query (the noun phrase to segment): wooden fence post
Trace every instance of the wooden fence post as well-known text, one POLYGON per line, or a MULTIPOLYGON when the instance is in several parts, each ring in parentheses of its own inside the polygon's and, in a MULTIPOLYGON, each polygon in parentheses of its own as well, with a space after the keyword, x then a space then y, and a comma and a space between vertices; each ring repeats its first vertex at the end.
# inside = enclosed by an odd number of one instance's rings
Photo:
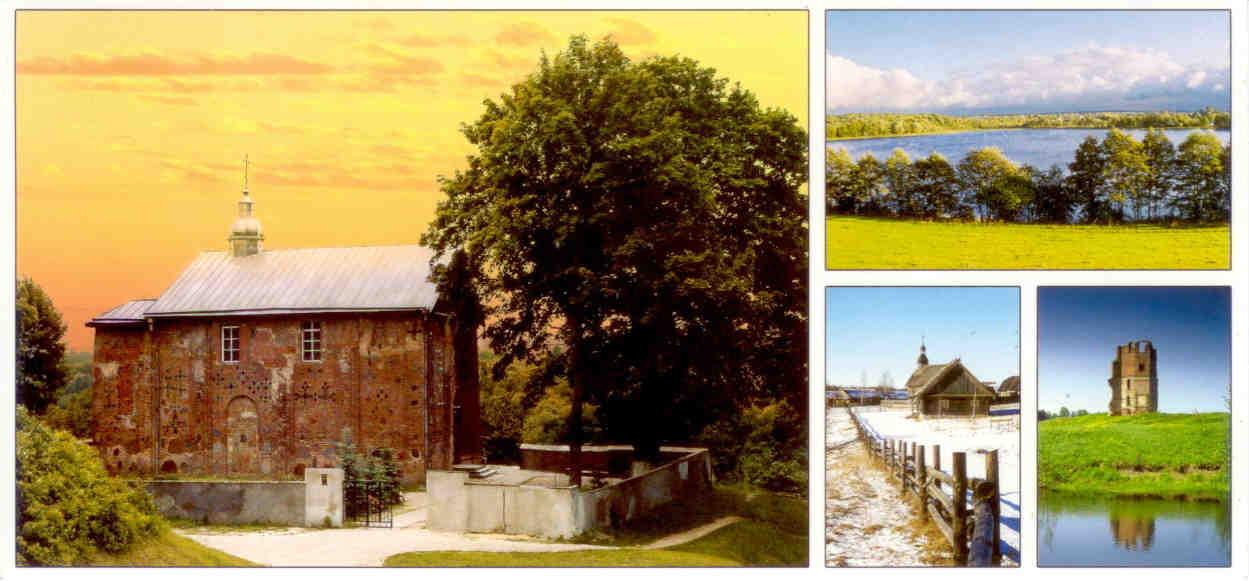
POLYGON ((922 513, 929 518, 933 518, 928 509, 928 496, 927 489, 928 481, 925 463, 925 446, 920 444, 917 448, 915 467, 916 469, 916 478, 918 497, 922 513))
POLYGON ((993 528, 992 543, 992 562, 999 565, 1001 560, 1000 537, 1000 513, 1001 507, 998 450, 994 449, 985 451, 986 480, 992 483, 992 494, 991 503, 993 528))
POLYGON ((906 456, 906 451, 908 447, 908 443, 904 441, 901 441, 897 455, 898 461, 897 471, 900 489, 903 496, 907 489, 906 456))
POLYGON ((967 517, 967 501, 966 452, 953 452, 952 457, 952 474, 954 481, 953 487, 951 523, 953 534, 953 540, 954 560, 957 565, 965 565, 967 561, 968 550, 967 517))
POLYGON ((973 520, 974 524, 970 542, 970 551, 968 562, 969 566, 982 567, 994 565, 995 534, 998 530, 998 524, 993 514, 994 496, 994 486, 990 481, 978 481, 973 494, 974 502, 973 520))
POLYGON ((919 469, 919 451, 922 447, 917 443, 912 443, 910 457, 911 465, 911 484, 916 496, 920 496, 919 490, 922 485, 923 479, 919 469))
POLYGON ((938 471, 941 471, 942 467, 941 454, 941 449, 940 445, 933 445, 933 468, 938 471))

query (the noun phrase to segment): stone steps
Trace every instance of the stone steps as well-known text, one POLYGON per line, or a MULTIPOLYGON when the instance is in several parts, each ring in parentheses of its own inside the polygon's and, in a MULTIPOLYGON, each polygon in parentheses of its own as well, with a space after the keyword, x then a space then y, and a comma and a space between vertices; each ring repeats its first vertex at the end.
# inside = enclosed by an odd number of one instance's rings
POLYGON ((454 470, 468 473, 470 479, 484 479, 498 474, 497 468, 488 465, 474 464, 459 464, 452 466, 454 470))

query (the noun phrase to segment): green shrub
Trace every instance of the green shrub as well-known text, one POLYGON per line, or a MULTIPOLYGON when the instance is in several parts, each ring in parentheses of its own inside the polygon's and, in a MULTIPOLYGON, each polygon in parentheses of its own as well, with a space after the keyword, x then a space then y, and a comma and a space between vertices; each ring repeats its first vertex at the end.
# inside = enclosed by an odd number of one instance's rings
POLYGON ((140 487, 109 477, 96 452, 66 432, 50 429, 19 406, 17 417, 17 555, 19 564, 36 565, 65 565, 85 562, 97 551, 117 553, 161 531, 162 522, 151 499, 140 487))
POLYGON ((88 438, 91 434, 91 409, 92 389, 89 385, 83 390, 67 394, 63 394, 56 403, 51 404, 44 413, 43 420, 48 426, 55 429, 67 431, 79 438, 88 438))
POLYGON ((698 441, 709 448, 717 475, 729 482, 745 482, 771 491, 801 493, 807 490, 807 474, 806 427, 802 415, 785 402, 779 401, 761 405, 747 406, 739 415, 721 420, 709 426, 700 434, 698 441))
MULTIPOLYGON (((567 420, 571 410, 571 390, 566 379, 561 379, 549 387, 533 407, 528 410, 523 419, 522 438, 523 443, 542 444, 561 444, 570 442, 570 437, 567 420)), ((583 442, 595 442, 601 437, 601 427, 596 418, 597 406, 587 403, 583 405, 582 432, 583 442)))

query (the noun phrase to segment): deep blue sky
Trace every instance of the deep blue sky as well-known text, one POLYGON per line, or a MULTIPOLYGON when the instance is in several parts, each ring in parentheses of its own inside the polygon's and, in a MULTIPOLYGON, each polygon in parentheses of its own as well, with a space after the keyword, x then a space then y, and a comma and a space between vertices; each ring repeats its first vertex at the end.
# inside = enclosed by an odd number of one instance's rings
MULTIPOLYGON (((1230 47, 1228 11, 986 11, 952 10, 948 11, 830 11, 826 13, 827 55, 851 60, 858 66, 885 71, 904 71, 919 80, 940 84, 919 92, 914 85, 883 84, 879 92, 865 89, 839 101, 836 79, 829 77, 830 105, 837 112, 886 110, 969 112, 1015 112, 1061 110, 1136 110, 1145 108, 1194 109, 1206 104, 1224 109, 1230 107, 1230 84, 1218 74, 1227 72, 1230 47), (905 88, 922 94, 918 102, 881 98, 905 88), (962 98, 950 97, 956 89, 948 83, 958 79, 970 93, 962 98), (1044 60, 1057 58, 1065 65, 1046 64, 1044 60), (1010 89, 1022 93, 1007 98, 1010 89)), ((850 75, 861 86, 863 78, 850 75)))
POLYGON ((1225 287, 1042 287, 1038 289, 1038 387, 1040 408, 1056 412, 1061 406, 1105 413, 1110 395, 1108 380, 1116 346, 1134 340, 1151 340, 1158 352, 1159 412, 1226 411, 1223 398, 1230 380, 1230 290, 1225 287))
POLYGON ((826 289, 826 385, 859 385, 865 371, 870 385, 875 385, 886 370, 891 374, 897 387, 901 388, 915 369, 921 338, 925 336, 930 363, 942 363, 959 356, 979 380, 999 382, 1012 375, 1019 375, 1019 290, 1014 287, 831 287, 826 289))

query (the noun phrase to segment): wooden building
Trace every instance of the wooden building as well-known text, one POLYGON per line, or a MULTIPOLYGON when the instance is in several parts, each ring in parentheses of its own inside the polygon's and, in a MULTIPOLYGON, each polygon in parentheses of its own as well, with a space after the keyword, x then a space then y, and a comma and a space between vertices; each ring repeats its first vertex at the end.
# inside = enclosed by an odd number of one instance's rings
POLYGON ((950 362, 941 364, 929 364, 926 354, 926 347, 921 343, 921 352, 917 362, 918 366, 906 383, 913 411, 920 417, 952 417, 986 416, 997 394, 973 375, 958 358, 950 362))
POLYGON ((1006 403, 1019 402, 1021 397, 1020 390, 1020 376, 1011 376, 1004 380, 996 390, 998 403, 1006 403))

